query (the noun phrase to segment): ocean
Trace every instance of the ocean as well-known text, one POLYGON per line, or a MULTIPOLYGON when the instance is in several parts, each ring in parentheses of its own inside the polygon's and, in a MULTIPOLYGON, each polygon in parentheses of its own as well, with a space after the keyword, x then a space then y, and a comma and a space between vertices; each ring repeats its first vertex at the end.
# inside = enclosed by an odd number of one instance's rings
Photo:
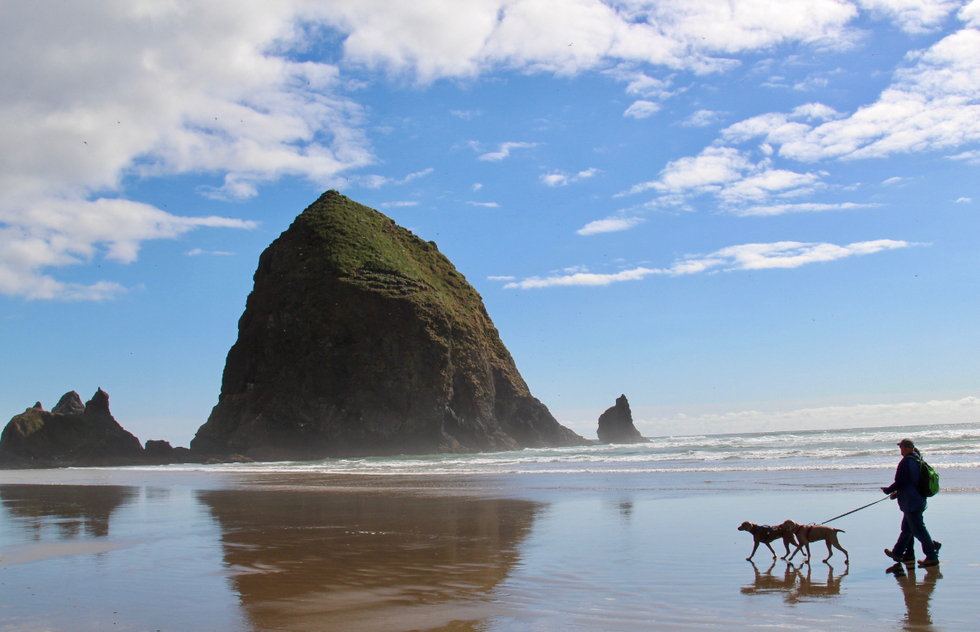
POLYGON ((651 438, 650 443, 459 455, 409 456, 295 462, 0 471, 0 632, 47 630, 96 631, 341 632, 473 632, 743 630, 967 631, 976 629, 975 601, 980 585, 980 550, 974 545, 980 514, 980 423, 952 425, 651 438), (899 457, 898 440, 911 438, 941 474, 941 493, 930 500, 925 520, 934 538, 943 542, 940 567, 894 571, 883 552, 898 536, 902 513, 879 489, 891 482, 899 457), (776 559, 762 546, 748 562, 753 538, 737 528, 743 521, 776 525, 788 517, 802 524, 828 522, 840 529, 841 550, 830 557, 818 541, 809 561, 776 559))
MULTIPOLYGON (((897 442, 904 438, 912 439, 927 461, 938 469, 963 469, 980 467, 980 423, 968 424, 737 434, 658 437, 641 444, 532 449, 493 453, 329 459, 311 462, 287 462, 221 465, 217 469, 242 472, 282 472, 348 475, 401 475, 406 476, 540 474, 639 474, 678 472, 752 472, 832 470, 865 470, 895 467, 898 457, 897 442)), ((176 470, 214 470, 216 466, 185 465, 171 467, 176 470)))

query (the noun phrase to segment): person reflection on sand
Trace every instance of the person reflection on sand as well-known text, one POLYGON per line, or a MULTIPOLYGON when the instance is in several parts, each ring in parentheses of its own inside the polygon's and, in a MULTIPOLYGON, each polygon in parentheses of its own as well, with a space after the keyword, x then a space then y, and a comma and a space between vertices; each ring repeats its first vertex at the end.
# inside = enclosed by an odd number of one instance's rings
POLYGON ((902 627, 907 630, 927 630, 932 629, 933 624, 930 611, 930 601, 937 581, 943 577, 937 566, 927 568, 921 583, 917 582, 915 566, 908 566, 908 575, 903 564, 898 563, 888 569, 895 577, 902 589, 907 611, 902 627))
POLYGON ((798 567, 791 564, 786 564, 783 576, 779 577, 772 572, 777 562, 773 561, 772 565, 763 573, 752 563, 755 576, 754 583, 741 588, 741 594, 755 594, 782 593, 789 604, 821 598, 836 597, 840 595, 842 579, 849 573, 847 565, 841 575, 834 576, 834 569, 830 564, 826 564, 828 571, 826 582, 814 582, 812 578, 812 567, 808 564, 798 567))
POLYGON ((493 591, 521 560, 519 547, 529 534, 540 505, 531 501, 367 493, 360 494, 298 491, 285 493, 262 490, 211 490, 198 492, 197 500, 208 509, 221 527, 223 555, 231 586, 238 594, 246 615, 256 630, 355 630, 359 632, 431 629, 453 624, 456 631, 483 629, 480 622, 493 614, 493 591))

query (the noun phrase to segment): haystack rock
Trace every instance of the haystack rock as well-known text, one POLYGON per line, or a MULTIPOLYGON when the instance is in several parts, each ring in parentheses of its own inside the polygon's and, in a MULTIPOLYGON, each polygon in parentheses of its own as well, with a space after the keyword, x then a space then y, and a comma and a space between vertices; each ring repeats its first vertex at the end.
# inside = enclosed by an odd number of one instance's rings
POLYGON ((600 442, 613 444, 622 443, 636 443, 649 442, 646 438, 642 437, 635 427, 628 401, 625 395, 621 395, 616 401, 615 406, 609 408, 599 416, 597 434, 600 442))
POLYGON ((559 424, 543 404, 532 396, 485 310, 481 297, 432 242, 423 241, 382 214, 331 190, 306 209, 261 255, 250 296, 239 324, 239 337, 227 356, 219 401, 191 444, 193 452, 237 453, 260 459, 312 459, 334 456, 467 452, 587 444, 586 440, 559 424))
POLYGON ((83 405, 79 396, 73 391, 65 394, 51 412, 44 411, 40 403, 11 419, 0 436, 0 460, 6 464, 43 466, 100 464, 142 457, 143 448, 138 439, 119 425, 109 412, 109 395, 99 388, 90 401, 83 405))

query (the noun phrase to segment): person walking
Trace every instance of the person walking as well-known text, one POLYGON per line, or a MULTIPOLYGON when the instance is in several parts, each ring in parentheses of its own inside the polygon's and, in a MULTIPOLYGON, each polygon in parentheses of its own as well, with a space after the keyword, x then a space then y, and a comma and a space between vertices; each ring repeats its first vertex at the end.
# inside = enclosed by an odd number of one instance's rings
POLYGON ((938 552, 941 544, 933 541, 924 523, 923 513, 927 505, 926 499, 918 492, 917 485, 920 473, 920 454, 910 439, 904 439, 898 444, 902 458, 896 470, 895 479, 890 486, 880 488, 893 499, 897 498, 899 507, 903 513, 903 518, 900 535, 893 550, 885 549, 885 554, 897 562, 910 562, 914 560, 914 538, 919 540, 925 557, 918 565, 925 568, 939 565, 938 552))

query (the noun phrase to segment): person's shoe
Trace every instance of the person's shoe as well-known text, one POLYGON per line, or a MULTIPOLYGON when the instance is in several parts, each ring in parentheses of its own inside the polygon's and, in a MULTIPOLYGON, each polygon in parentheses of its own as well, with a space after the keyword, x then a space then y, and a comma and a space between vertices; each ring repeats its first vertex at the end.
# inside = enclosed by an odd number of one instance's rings
POLYGON ((942 545, 943 544, 937 541, 933 541, 935 552, 937 556, 938 557, 940 549, 942 545))
POLYGON ((901 562, 897 562, 887 569, 885 571, 886 574, 893 574, 897 577, 905 577, 905 568, 901 562))
POLYGON ((927 568, 931 567, 938 566, 940 562, 938 558, 934 558, 930 559, 928 558, 918 562, 918 566, 921 568, 927 568))
POLYGON ((895 555, 893 551, 889 549, 884 549, 884 553, 890 558, 897 562, 906 562, 906 563, 915 561, 914 554, 911 552, 907 553, 904 558, 900 558, 899 556, 895 555))

